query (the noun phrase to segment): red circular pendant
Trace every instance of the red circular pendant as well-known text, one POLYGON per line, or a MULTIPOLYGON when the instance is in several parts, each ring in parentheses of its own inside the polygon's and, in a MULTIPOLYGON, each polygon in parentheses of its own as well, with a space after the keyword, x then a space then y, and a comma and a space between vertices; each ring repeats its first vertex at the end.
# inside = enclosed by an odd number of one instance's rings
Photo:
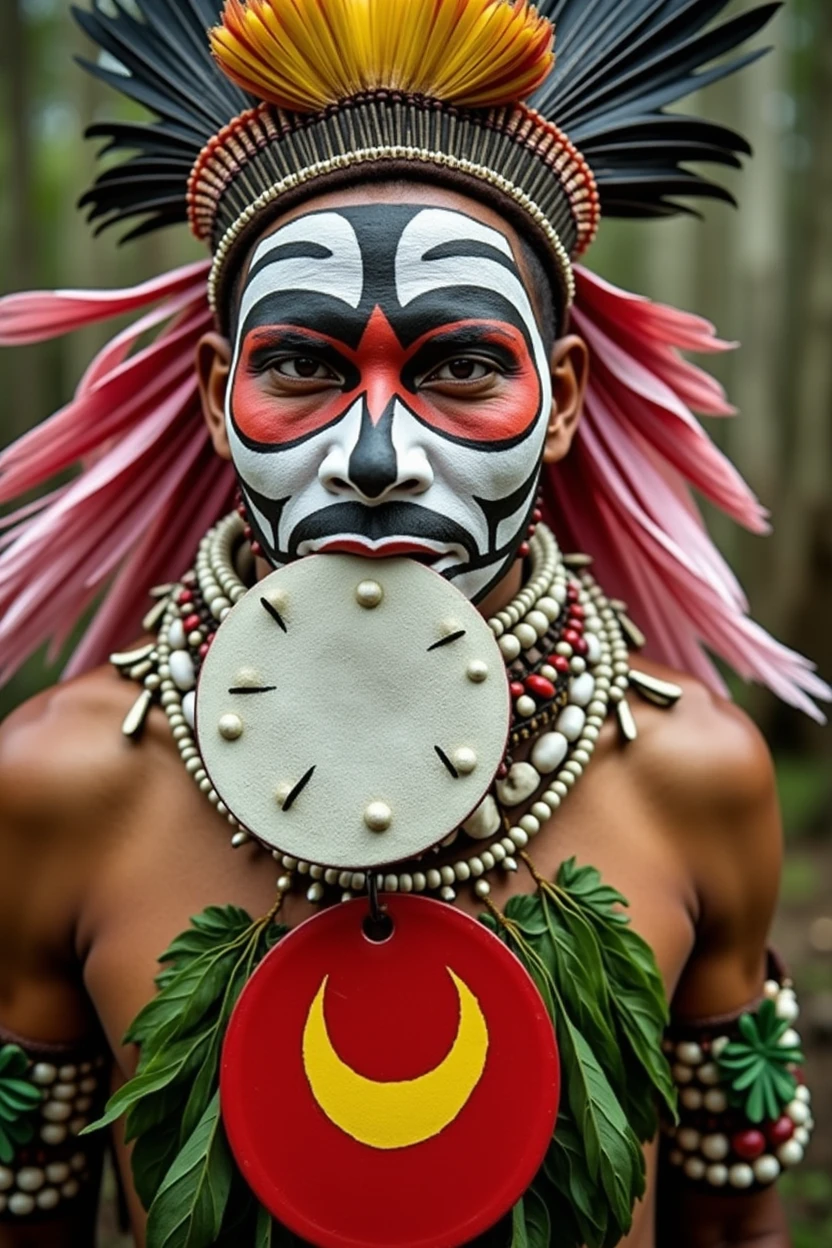
POLYGON ((559 1096, 559 1062, 552 1024, 536 987, 518 959, 480 923, 444 903, 393 894, 383 899, 394 926, 390 939, 376 944, 363 933, 366 901, 344 903, 315 916, 287 935, 251 977, 233 1014, 224 1045, 221 1073, 222 1116, 232 1150, 248 1184, 274 1217, 319 1248, 457 1248, 488 1229, 508 1212, 531 1183, 551 1142, 559 1096))

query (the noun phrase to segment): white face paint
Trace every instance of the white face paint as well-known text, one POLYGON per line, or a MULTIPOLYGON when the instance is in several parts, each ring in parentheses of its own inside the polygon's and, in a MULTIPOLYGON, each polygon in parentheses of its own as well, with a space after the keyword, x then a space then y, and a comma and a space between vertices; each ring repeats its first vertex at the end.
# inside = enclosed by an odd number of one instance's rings
POLYGON ((428 562, 476 602, 506 573, 525 537, 532 513, 552 400, 551 380, 544 343, 509 243, 501 233, 455 210, 375 204, 301 216, 262 241, 255 250, 242 291, 226 414, 233 459, 256 535, 267 558, 276 566, 314 552, 346 552, 380 557, 407 554, 428 562))

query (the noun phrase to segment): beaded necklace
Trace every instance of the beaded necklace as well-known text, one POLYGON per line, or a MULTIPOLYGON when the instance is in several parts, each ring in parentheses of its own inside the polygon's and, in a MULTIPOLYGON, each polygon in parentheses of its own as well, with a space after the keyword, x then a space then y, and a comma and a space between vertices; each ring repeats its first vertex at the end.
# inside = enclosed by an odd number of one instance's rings
MULTIPOLYGON (((515 598, 488 622, 506 663, 513 707, 508 749, 493 789, 464 824, 425 856, 377 876, 377 887, 385 892, 425 893, 453 903, 460 885, 470 885, 481 901, 490 895, 489 873, 517 871, 517 856, 559 807, 590 762, 604 722, 613 708, 623 740, 634 741, 637 729, 626 697, 630 685, 651 701, 668 707, 682 694, 679 688, 630 669, 629 648, 644 641, 626 616, 624 604, 609 600, 590 573, 591 561, 586 555, 562 556, 552 532, 541 523, 528 540, 529 579, 515 598), (430 860, 453 845, 460 853, 453 861, 430 860), (525 744, 529 758, 516 760, 513 751, 525 744)), ((248 589, 254 577, 253 558, 242 517, 236 511, 223 518, 203 539, 193 568, 177 583, 152 590, 156 604, 142 623, 159 634, 156 642, 110 659, 123 676, 143 682, 143 690, 122 726, 127 737, 138 738, 153 702, 161 703, 187 773, 233 829, 231 844, 235 848, 257 843, 220 799, 205 769, 194 734, 196 681, 217 629, 248 589)), ((276 889, 283 895, 302 882, 308 901, 348 900, 367 891, 367 874, 315 864, 273 851, 281 870, 276 889)), ((486 674, 470 671, 470 680, 484 679, 486 674)))

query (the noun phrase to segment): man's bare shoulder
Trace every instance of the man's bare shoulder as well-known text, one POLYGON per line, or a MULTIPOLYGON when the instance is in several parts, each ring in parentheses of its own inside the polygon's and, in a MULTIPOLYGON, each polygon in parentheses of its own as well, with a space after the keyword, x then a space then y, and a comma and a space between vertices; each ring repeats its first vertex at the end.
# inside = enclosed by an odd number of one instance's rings
POLYGON ((699 822, 705 812, 712 822, 722 820, 739 830, 743 821, 736 818, 769 806, 777 797, 771 756, 761 732, 745 712, 692 677, 643 659, 636 659, 633 667, 682 687, 682 697, 671 710, 658 709, 631 698, 639 730, 638 748, 633 751, 633 759, 644 783, 677 808, 680 816, 690 815, 699 822))
POLYGON ((42 823, 56 829, 92 817, 100 808, 123 795, 127 786, 134 782, 137 762, 140 767, 142 751, 133 751, 121 732, 121 725, 137 693, 137 687, 120 680, 111 669, 104 666, 75 679, 51 687, 21 705, 0 724, 0 816, 6 826, 28 828, 42 823))

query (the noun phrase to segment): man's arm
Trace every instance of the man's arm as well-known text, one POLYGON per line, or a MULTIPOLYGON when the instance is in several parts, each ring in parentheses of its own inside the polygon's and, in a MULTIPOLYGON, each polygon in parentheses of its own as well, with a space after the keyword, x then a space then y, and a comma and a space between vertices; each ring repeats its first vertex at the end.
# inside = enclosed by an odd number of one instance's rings
MULTIPOLYGON (((672 1008, 674 1026, 737 1014, 760 999, 764 985, 768 936, 778 894, 782 848, 782 837, 774 774, 769 752, 758 732, 740 712, 703 694, 693 754, 687 767, 680 762, 680 789, 686 795, 680 814, 684 851, 691 868, 698 905, 695 948, 674 997, 672 1008)), ((677 1167, 665 1166, 661 1173, 658 1248, 787 1248, 791 1240, 776 1187, 737 1192, 729 1184, 717 1191, 705 1181, 693 1182, 677 1167)))

